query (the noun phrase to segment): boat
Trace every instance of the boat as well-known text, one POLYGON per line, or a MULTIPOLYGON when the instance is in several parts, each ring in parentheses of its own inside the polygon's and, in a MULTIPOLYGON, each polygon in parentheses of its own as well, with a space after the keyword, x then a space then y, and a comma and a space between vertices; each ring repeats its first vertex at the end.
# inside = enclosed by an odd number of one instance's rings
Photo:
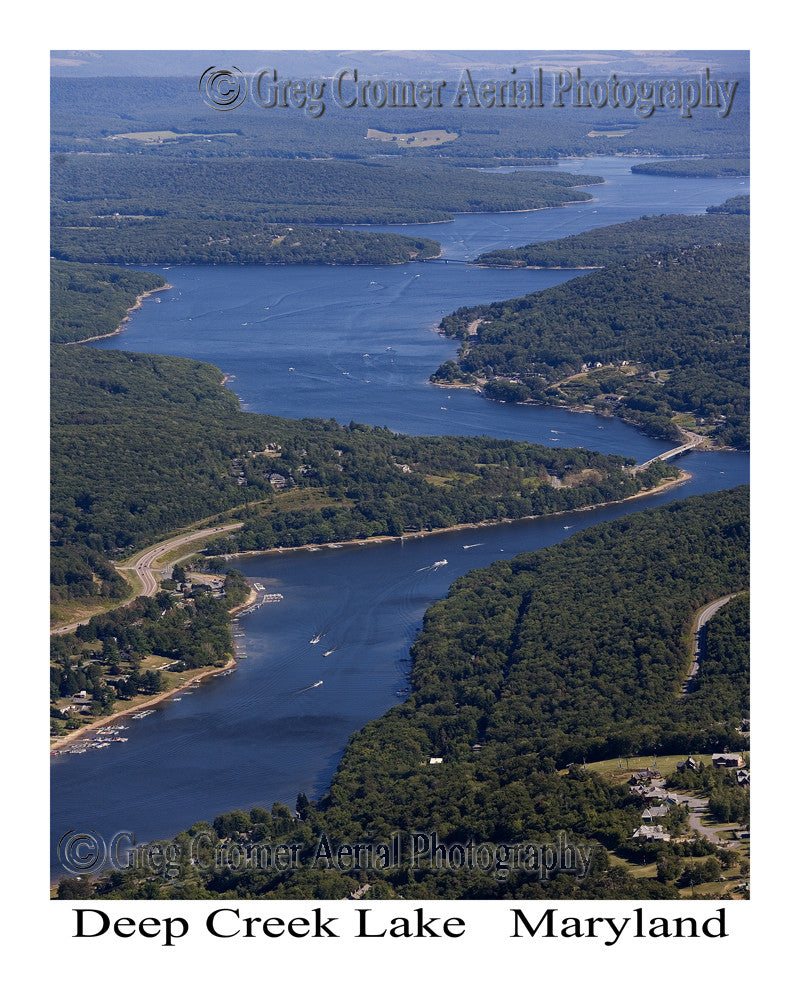
POLYGON ((335 652, 335 649, 331 649, 323 653, 323 656, 326 657, 330 655, 334 652, 335 652))
POLYGON ((319 681, 311 685, 311 688, 315 688, 320 686, 324 683, 322 682, 324 681, 320 680, 319 681))
POLYGON ((444 559, 439 561, 434 562, 433 567, 435 569, 444 566, 448 564, 448 559, 444 559))
POLYGON ((320 634, 315 634, 309 642, 313 645, 319 643, 322 637, 322 636, 321 632, 320 634))

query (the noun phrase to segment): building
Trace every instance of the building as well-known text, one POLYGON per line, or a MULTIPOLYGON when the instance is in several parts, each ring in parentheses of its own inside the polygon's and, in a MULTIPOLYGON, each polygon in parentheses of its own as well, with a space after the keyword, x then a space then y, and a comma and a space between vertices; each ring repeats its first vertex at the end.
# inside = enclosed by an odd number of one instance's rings
POLYGON ((660 825, 643 825, 633 832, 633 839, 644 841, 660 841, 665 842, 671 839, 670 834, 660 825))
POLYGON ((741 754, 737 752, 728 752, 724 753, 712 754, 712 763, 714 767, 722 767, 741 768, 744 764, 744 760, 741 754))

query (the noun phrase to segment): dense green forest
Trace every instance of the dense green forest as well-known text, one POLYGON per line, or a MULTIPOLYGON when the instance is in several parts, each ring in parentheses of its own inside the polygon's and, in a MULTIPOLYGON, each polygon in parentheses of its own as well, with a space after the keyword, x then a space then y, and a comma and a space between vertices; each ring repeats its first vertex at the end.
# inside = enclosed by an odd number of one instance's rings
POLYGON ((142 265, 186 264, 299 264, 378 265, 403 263, 413 259, 428 259, 440 255, 441 245, 434 240, 383 233, 364 233, 338 229, 251 223, 238 221, 168 219, 153 216, 130 218, 113 216, 90 220, 92 225, 54 226, 51 235, 51 251, 54 257, 74 261, 117 263, 135 262, 142 265))
POLYGON ((685 160, 674 160, 651 162, 635 165, 631 168, 634 173, 679 177, 712 178, 750 176, 750 161, 746 158, 710 157, 685 160))
POLYGON ((432 378, 443 382, 486 380, 489 394, 512 401, 589 406, 638 424, 649 434, 673 441, 680 438, 674 415, 721 444, 746 449, 749 438, 749 265, 747 244, 724 244, 707 248, 681 248, 647 255, 573 279, 563 285, 515 300, 459 309, 442 321, 443 333, 463 339, 457 362, 444 363, 432 378))
POLYGON ((677 472, 659 465, 631 476, 633 460, 575 449, 562 449, 481 438, 416 438, 382 429, 318 419, 295 420, 241 412, 235 395, 221 384, 221 371, 210 365, 184 359, 57 345, 53 347, 51 403, 52 433, 53 596, 55 601, 101 593, 120 597, 120 586, 106 560, 197 520, 239 507, 246 527, 213 550, 217 552, 342 540, 562 510, 629 496, 677 472), (278 489, 269 479, 280 476, 278 489), (100 587, 98 572, 108 584, 100 587))
MULTIPOLYGON (((712 598, 748 587, 748 489, 692 498, 587 529, 550 548, 471 572, 453 584, 449 596, 430 608, 414 648, 410 698, 352 737, 327 795, 315 804, 300 792, 295 819, 286 806, 224 814, 175 838, 177 863, 171 879, 130 870, 106 875, 93 887, 65 882, 62 895, 122 896, 195 897, 340 898, 369 881, 371 898, 676 898, 682 871, 701 882, 698 855, 715 878, 728 859, 703 840, 636 848, 630 838, 643 808, 624 786, 611 785, 581 767, 582 761, 634 754, 697 753, 743 743, 738 727, 746 697, 747 600, 736 600, 712 619, 704 681, 692 695, 678 697, 690 658, 692 620, 697 609, 712 598), (394 832, 407 839, 420 830, 436 836, 441 845, 553 843, 560 830, 574 843, 595 845, 589 876, 562 873, 549 880, 512 863, 505 871, 453 865, 436 868, 432 860, 404 858, 384 871, 373 861, 329 867, 319 862, 319 844, 388 843, 394 832), (212 863, 215 848, 298 843, 300 863, 284 870, 212 863), (635 879, 625 869, 609 866, 605 848, 635 860, 659 860, 658 879, 635 879), (202 834, 206 864, 190 865, 187 846, 202 834)), ((707 776, 722 809, 731 808, 726 776, 707 776)))
POLYGON ((718 206, 712 206, 707 209, 708 214, 725 213, 733 215, 750 215, 750 194, 733 196, 718 206))
POLYGON ((679 247, 708 246, 721 242, 749 242, 749 224, 740 216, 717 215, 713 216, 660 215, 598 228, 566 237, 509 249, 492 250, 479 256, 474 262, 479 265, 496 267, 585 268, 607 267, 646 253, 666 253, 679 247))
POLYGON ((380 223, 385 224, 450 220, 454 212, 497 212, 550 207, 591 198, 590 193, 574 188, 602 182, 600 177, 554 172, 489 173, 434 163, 422 165, 307 160, 293 161, 250 158, 199 161, 150 159, 140 156, 88 156, 59 154, 52 158, 52 217, 54 226, 94 226, 118 215, 183 221, 187 228, 196 221, 244 222, 252 228, 275 222, 306 224, 380 223))
POLYGON ((99 267, 50 261, 51 342, 66 343, 104 336, 114 332, 141 294, 162 287, 166 282, 162 276, 145 272, 135 272, 119 268, 99 267))

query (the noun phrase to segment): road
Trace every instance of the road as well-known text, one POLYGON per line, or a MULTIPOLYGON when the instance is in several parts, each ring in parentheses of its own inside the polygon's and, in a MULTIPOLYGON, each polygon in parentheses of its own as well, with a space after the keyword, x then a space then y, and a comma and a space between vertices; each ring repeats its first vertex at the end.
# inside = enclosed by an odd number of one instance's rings
POLYGON ((711 843, 721 847, 728 847, 732 846, 730 841, 725 841, 702 823, 702 816, 708 805, 708 800, 696 798, 692 796, 673 793, 681 805, 685 805, 689 810, 688 822, 691 828, 708 839, 711 843))
POLYGON ((708 622, 718 610, 724 606, 735 597, 744 592, 736 592, 724 596, 709 603, 701 608, 697 616, 695 630, 693 658, 690 670, 684 682, 681 698, 693 690, 703 654, 704 640, 703 632, 708 622))
POLYGON ((634 467, 634 471, 644 469, 654 462, 660 460, 667 462, 681 454, 699 447, 708 441, 708 437, 683 429, 681 430, 684 437, 683 443, 640 464, 634 467))
MULTIPOLYGON (((163 555, 181 548, 187 544, 242 527, 243 522, 211 528, 207 528, 191 531, 151 546, 135 556, 133 562, 128 561, 116 565, 119 569, 134 569, 142 585, 142 591, 118 606, 124 606, 140 596, 153 596, 158 589, 162 574, 156 575, 157 571, 153 571, 153 563, 163 555)), ((51 629, 51 634, 61 634, 73 631, 80 625, 87 624, 90 617, 51 629)))

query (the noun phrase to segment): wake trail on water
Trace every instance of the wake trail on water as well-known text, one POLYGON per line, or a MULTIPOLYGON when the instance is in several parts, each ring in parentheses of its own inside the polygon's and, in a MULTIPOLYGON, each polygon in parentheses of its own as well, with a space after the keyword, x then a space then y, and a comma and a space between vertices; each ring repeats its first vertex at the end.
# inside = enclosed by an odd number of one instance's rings
POLYGON ((421 568, 415 571, 418 573, 428 571, 436 571, 440 568, 448 564, 448 559, 444 559, 434 562, 432 565, 421 568))

